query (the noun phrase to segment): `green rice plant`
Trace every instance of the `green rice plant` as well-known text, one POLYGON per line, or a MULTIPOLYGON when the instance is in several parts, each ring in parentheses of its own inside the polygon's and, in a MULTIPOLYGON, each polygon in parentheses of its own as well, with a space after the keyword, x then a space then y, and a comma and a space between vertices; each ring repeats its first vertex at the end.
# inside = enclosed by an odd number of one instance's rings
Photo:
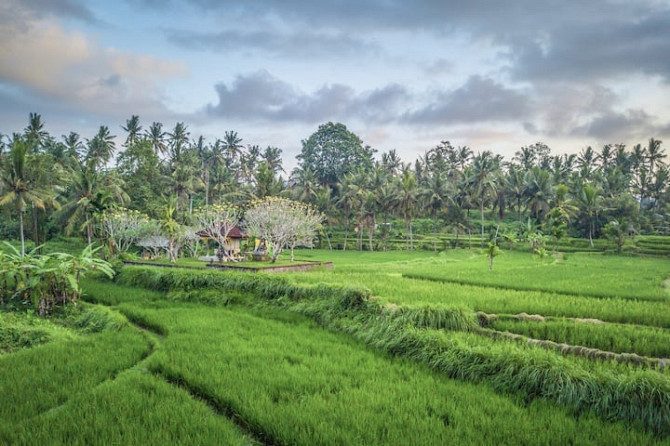
POLYGON ((110 379, 122 370, 132 366, 149 353, 150 347, 144 337, 134 328, 128 327, 117 331, 109 330, 68 340, 53 342, 18 351, 9 355, 0 356, 0 393, 2 400, 0 407, 0 430, 39 415, 62 404, 106 380, 110 379))
POLYGON ((492 286, 499 288, 528 291, 556 292, 568 295, 639 300, 667 301, 669 297, 662 285, 670 268, 670 261, 666 260, 611 256, 574 254, 569 261, 559 261, 537 264, 522 253, 511 252, 499 260, 495 271, 484 272, 485 268, 472 259, 465 259, 455 262, 448 261, 427 263, 420 270, 403 273, 408 277, 469 285, 492 286))
POLYGON ((543 322, 519 321, 511 317, 509 318, 499 318, 491 322, 490 327, 495 330, 521 334, 536 339, 543 339, 565 344, 584 346, 619 353, 634 353, 639 355, 651 357, 666 358, 670 357, 670 331, 653 327, 619 324, 603 324, 585 323, 574 320, 554 319, 543 322))
POLYGON ((73 339, 77 336, 73 331, 58 325, 50 321, 27 314, 6 312, 0 312, 0 354, 14 352, 24 348, 28 348, 53 341, 73 339))
POLYGON ((292 320, 290 324, 222 308, 183 306, 179 308, 150 310, 126 304, 126 309, 157 324, 163 324, 169 333, 163 346, 148 361, 150 370, 210 401, 217 407, 236 414, 253 433, 267 443, 304 445, 379 444, 406 444, 410 436, 412 444, 550 444, 600 444, 609 442, 654 443, 653 437, 620 424, 602 422, 586 412, 576 417, 543 401, 531 401, 524 407, 506 396, 494 393, 488 385, 472 384, 451 380, 415 364, 376 353, 345 336, 315 328, 309 323, 292 320))
POLYGON ((109 330, 114 331, 118 331, 128 326, 128 320, 117 312, 104 307, 88 305, 77 311, 70 311, 66 324, 85 332, 94 333, 109 330))
POLYGON ((670 328, 670 314, 667 310, 668 303, 657 301, 636 301, 575 296, 556 293, 521 291, 495 288, 487 286, 472 286, 421 280, 404 277, 393 271, 391 266, 384 265, 383 269, 359 272, 350 271, 342 272, 342 267, 332 271, 308 272, 301 275, 295 274, 288 275, 292 281, 304 285, 320 283, 338 284, 344 281, 350 285, 367 287, 381 304, 395 304, 401 306, 464 307, 487 313, 506 314, 514 314, 524 312, 552 316, 600 319, 604 321, 654 326, 670 328))
POLYGON ((123 373, 114 380, 107 381, 87 392, 78 394, 62 405, 27 420, 20 420, 0 431, 0 441, 11 445, 62 444, 84 446, 122 444, 134 445, 205 444, 246 445, 259 444, 227 418, 216 413, 204 403, 195 399, 184 390, 171 385, 159 378, 138 369, 132 369, 123 373))
POLYGON ((400 323, 405 325, 409 325, 420 328, 429 328, 443 330, 472 331, 478 326, 476 316, 472 311, 466 308, 448 308, 440 307, 422 306, 420 307, 399 307, 391 313, 391 317, 400 323))

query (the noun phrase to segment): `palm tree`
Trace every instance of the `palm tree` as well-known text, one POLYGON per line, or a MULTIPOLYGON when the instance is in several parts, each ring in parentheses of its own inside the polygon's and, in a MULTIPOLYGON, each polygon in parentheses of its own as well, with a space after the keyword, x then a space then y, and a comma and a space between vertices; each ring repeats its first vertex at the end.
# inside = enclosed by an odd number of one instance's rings
POLYGON ((184 149, 186 149, 189 141, 189 133, 187 130, 187 126, 182 122, 178 122, 173 129, 172 133, 167 134, 169 137, 169 145, 171 161, 174 163, 180 161, 181 156, 184 149))
POLYGON ((552 187, 550 173, 537 167, 536 167, 526 173, 526 189, 525 194, 527 198, 527 207, 535 219, 540 220, 550 209, 550 201, 552 197, 552 187))
POLYGON ((433 250, 437 252, 437 246, 436 242, 437 238, 437 218, 439 213, 445 206, 448 193, 448 185, 443 179, 441 174, 438 170, 429 178, 426 185, 420 190, 419 195, 430 210, 430 213, 433 220, 433 250))
POLYGON ((314 172, 309 168, 302 169, 297 168, 292 172, 291 182, 294 184, 290 191, 293 199, 307 203, 312 203, 317 190, 319 186, 318 180, 314 172))
POLYGON ((122 130, 128 133, 126 140, 124 144, 127 147, 135 143, 143 127, 139 123, 139 115, 132 115, 131 118, 126 121, 126 126, 121 126, 122 130))
POLYGON ((67 136, 62 134, 62 139, 65 146, 67 155, 72 159, 76 160, 81 158, 84 154, 85 148, 83 143, 80 138, 80 135, 74 132, 70 132, 67 136))
POLYGON ((33 172, 33 159, 28 155, 29 143, 19 135, 15 135, 11 143, 7 161, 2 164, 2 174, 0 178, 2 186, 0 190, 0 206, 11 205, 18 214, 21 246, 21 257, 25 256, 25 241, 23 216, 26 210, 27 204, 43 209, 48 205, 58 208, 58 204, 55 200, 55 192, 42 181, 41 172, 33 172))
POLYGON ((39 114, 35 113, 29 113, 29 123, 24 131, 29 147, 29 151, 36 152, 43 148, 45 142, 49 135, 44 129, 44 124, 39 114))
POLYGON ((66 192, 65 203, 54 216, 58 220, 62 220, 66 223, 65 228, 65 234, 71 234, 76 225, 81 224, 80 228, 85 229, 88 243, 92 244, 95 218, 107 209, 116 205, 128 201, 128 196, 123 189, 123 182, 112 173, 100 171, 96 168, 95 160, 84 160, 76 163, 70 177, 71 181, 66 192))
POLYGON ((494 173, 498 168, 496 159, 490 151, 484 151, 476 155, 473 161, 473 174, 471 188, 472 186, 478 199, 480 206, 481 234, 481 247, 484 248, 484 207, 488 200, 496 194, 498 185, 494 173))
POLYGON ((281 156, 282 150, 276 147, 268 146, 265 150, 261 155, 261 159, 266 163, 273 173, 278 174, 281 170, 281 172, 285 172, 282 166, 282 161, 281 156))
POLYGON ((111 135, 107 126, 101 126, 97 134, 91 140, 87 140, 88 150, 87 159, 94 164, 93 168, 100 168, 105 166, 111 158, 115 150, 114 135, 111 135))
POLYGON ((228 156, 230 162, 230 166, 234 165, 237 160, 241 155, 241 150, 243 147, 241 138, 239 138, 237 132, 233 131, 226 131, 224 135, 224 146, 228 156))
POLYGON ((601 209, 598 197, 598 191, 596 187, 585 183, 581 189, 580 194, 578 197, 578 202, 582 211, 586 215, 588 222, 588 230, 590 246, 593 247, 593 236, 595 232, 595 222, 601 209))
POLYGON ((167 152, 167 147, 165 141, 166 132, 162 131, 163 124, 159 122, 153 122, 145 134, 145 136, 151 143, 155 153, 165 155, 167 152))
POLYGON ((662 161, 666 156, 661 146, 662 141, 652 138, 648 141, 647 152, 647 159, 649 166, 649 172, 654 175, 656 165, 662 163, 662 161))
POLYGON ((397 195, 397 208, 402 212, 405 222, 407 232, 409 236, 409 249, 414 250, 412 228, 412 217, 417 203, 418 195, 418 188, 415 175, 407 165, 403 170, 400 177, 396 183, 397 195))
POLYGON ((327 186, 320 186, 315 194, 314 201, 316 208, 325 216, 324 225, 324 234, 325 234, 329 249, 332 250, 332 246, 328 232, 331 225, 335 220, 337 209, 333 201, 331 188, 327 186))

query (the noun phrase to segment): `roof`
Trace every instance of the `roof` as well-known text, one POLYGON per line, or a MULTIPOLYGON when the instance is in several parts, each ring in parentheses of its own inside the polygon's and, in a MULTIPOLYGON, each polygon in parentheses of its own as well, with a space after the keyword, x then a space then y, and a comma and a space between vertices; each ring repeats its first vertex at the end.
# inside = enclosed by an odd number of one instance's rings
MULTIPOLYGON (((230 231, 228 235, 229 238, 234 239, 241 239, 248 238, 248 236, 242 229, 237 226, 234 226, 230 231)), ((199 231, 195 233, 201 237, 206 238, 208 237, 206 233, 203 232, 205 231, 199 231)))

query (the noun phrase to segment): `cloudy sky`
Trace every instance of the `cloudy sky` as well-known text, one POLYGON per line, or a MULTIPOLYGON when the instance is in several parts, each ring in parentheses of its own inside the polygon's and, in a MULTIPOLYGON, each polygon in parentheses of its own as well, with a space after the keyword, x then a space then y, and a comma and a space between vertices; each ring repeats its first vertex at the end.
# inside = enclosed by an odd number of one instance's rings
POLYGON ((284 150, 284 164, 292 168, 302 143, 322 122, 341 121, 379 152, 396 149, 407 162, 444 140, 510 156, 520 147, 542 141, 558 153, 576 152, 588 145, 599 147, 606 143, 645 143, 651 136, 670 142, 670 2, 666 0, 412 0, 267 0, 245 1, 209 0, 1 0, 0 5, 0 132, 6 134, 24 129, 30 112, 40 113, 48 131, 57 136, 72 130, 90 138, 100 125, 108 125, 115 135, 124 136, 120 127, 134 113, 146 128, 155 120, 170 128, 178 121, 186 122, 193 138, 202 135, 209 141, 235 129, 247 144, 276 145, 284 150))

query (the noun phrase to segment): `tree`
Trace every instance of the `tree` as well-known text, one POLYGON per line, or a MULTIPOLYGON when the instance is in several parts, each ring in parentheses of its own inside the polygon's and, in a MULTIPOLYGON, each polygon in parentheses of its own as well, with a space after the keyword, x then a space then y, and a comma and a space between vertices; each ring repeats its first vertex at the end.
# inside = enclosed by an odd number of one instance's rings
POLYGON ((495 242, 488 242, 485 252, 489 260, 489 270, 493 270, 494 258, 497 256, 501 253, 501 251, 495 242))
POLYGON ((11 205, 18 214, 19 221, 21 248, 21 257, 25 256, 25 241, 23 217, 28 203, 42 210, 48 205, 58 208, 58 204, 55 200, 56 194, 42 179, 39 172, 33 170, 33 156, 39 155, 29 155, 29 143, 22 137, 16 134, 10 146, 9 158, 7 162, 3 162, 0 179, 2 186, 0 190, 0 206, 11 205))
POLYGON ((220 250, 223 250, 230 233, 240 222, 240 218, 241 212, 239 208, 230 204, 221 204, 219 205, 210 205, 196 210, 192 216, 192 220, 197 231, 218 243, 220 250))
POLYGON ((329 122, 320 126, 317 131, 306 140, 302 140, 302 150, 298 156, 299 166, 302 170, 312 170, 320 184, 336 188, 338 183, 343 179, 345 175, 361 168, 368 170, 374 165, 372 156, 375 151, 368 147, 364 147, 360 138, 348 130, 344 124, 329 122))
POLYGON ((149 128, 149 130, 145 133, 145 137, 150 141, 155 153, 165 155, 167 152, 167 146, 165 142, 165 137, 167 134, 162 130, 163 124, 159 122, 153 122, 149 128))
POLYGON ((598 214, 601 210, 601 208, 598 197, 598 191, 596 187, 586 184, 581 189, 580 194, 578 197, 578 202, 582 212, 586 216, 588 225, 588 234, 590 245, 593 248, 593 238, 595 231, 595 224, 598 214))
POLYGON ((314 210, 309 206, 289 199, 276 197, 267 197, 260 200, 256 200, 251 203, 245 214, 245 226, 248 233, 266 242, 272 254, 272 263, 276 262, 284 247, 288 246, 291 250, 291 257, 293 261, 293 247, 298 246, 311 246, 312 240, 318 229, 323 218, 319 212, 314 210))
POLYGON ((130 146, 136 142, 142 128, 139 122, 139 115, 132 115, 131 118, 126 121, 126 125, 121 127, 124 131, 128 133, 126 140, 124 144, 126 147, 130 146))
POLYGON ((113 257, 117 250, 121 253, 125 252, 143 236, 143 229, 148 223, 148 218, 138 211, 120 208, 105 211, 101 216, 100 221, 101 229, 105 239, 108 241, 109 252, 113 257))
POLYGON ((634 231, 633 225, 624 217, 620 217, 607 223, 603 229, 605 235, 609 240, 613 240, 617 248, 617 253, 621 253, 624 245, 626 241, 634 231))
POLYGON ((497 188, 497 182, 494 173, 498 168, 497 160, 490 151, 484 151, 476 155, 473 162, 473 169, 472 186, 476 192, 480 206, 481 234, 481 240, 482 248, 484 245, 484 207, 488 200, 495 195, 497 188))
POLYGON ((114 135, 111 135, 107 126, 101 126, 97 134, 92 139, 87 141, 88 148, 87 159, 94 164, 94 168, 98 169, 104 167, 110 160, 115 150, 114 135))
POLYGON ((397 184, 397 208, 401 210, 404 218, 409 239, 409 249, 414 250, 412 227, 412 217, 417 203, 418 195, 418 188, 415 175, 411 172, 409 168, 405 168, 397 184))

